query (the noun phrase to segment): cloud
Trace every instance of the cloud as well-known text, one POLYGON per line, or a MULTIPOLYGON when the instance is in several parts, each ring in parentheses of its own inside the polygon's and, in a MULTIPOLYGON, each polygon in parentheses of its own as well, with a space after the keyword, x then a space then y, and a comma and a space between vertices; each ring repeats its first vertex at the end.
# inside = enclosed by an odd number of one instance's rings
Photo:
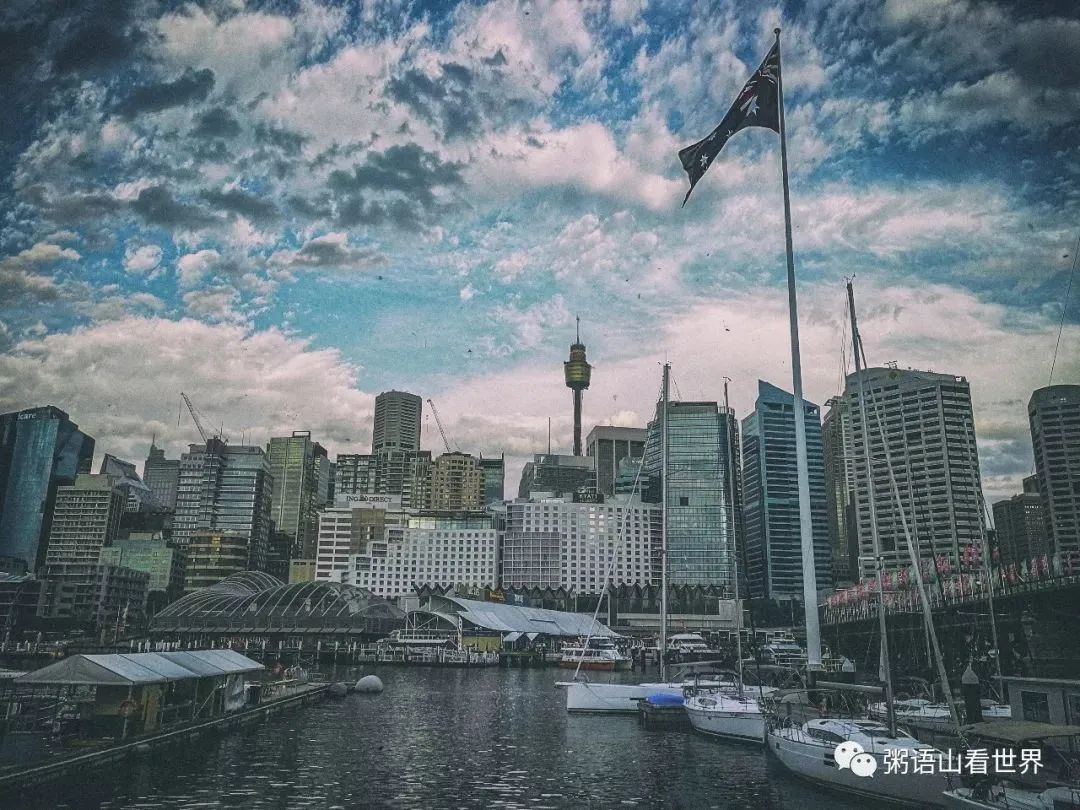
POLYGON ((205 139, 218 138, 233 138, 240 134, 242 129, 236 118, 226 109, 222 107, 215 107, 206 111, 199 116, 197 125, 191 131, 192 136, 205 139))
POLYGON ((211 249, 203 249, 196 252, 183 255, 177 259, 177 275, 180 288, 189 290, 195 287, 205 277, 211 272, 221 259, 221 255, 218 251, 211 249))
POLYGON ((82 257, 76 250, 46 242, 39 242, 17 254, 0 259, 0 294, 9 301, 16 301, 25 296, 35 300, 46 300, 58 298, 60 289, 53 279, 40 273, 41 265, 52 264, 59 261, 77 261, 82 257))
POLYGON ((270 256, 269 265, 285 268, 332 268, 353 269, 373 266, 386 263, 388 259, 373 247, 350 247, 348 243, 348 234, 344 232, 331 232, 309 240, 296 250, 279 250, 270 256))
POLYGON ((246 323, 246 316, 234 309, 234 305, 239 302, 239 294, 234 287, 227 285, 220 285, 183 293, 183 301, 187 312, 190 316, 213 323, 246 323))
POLYGON ((135 200, 130 204, 133 211, 149 224, 167 228, 194 229, 204 228, 217 223, 218 219, 201 207, 177 200, 165 186, 152 186, 141 191, 135 200))
POLYGON ((278 211, 276 206, 262 197, 236 189, 229 189, 224 191, 204 191, 201 196, 211 205, 228 212, 242 216, 256 223, 265 225, 278 219, 278 211))
POLYGON ((156 245, 141 245, 129 243, 125 250, 124 259, 124 267, 129 272, 139 274, 151 271, 158 267, 162 258, 162 249, 156 245))
POLYGON ((23 341, 7 354, 0 355, 0 407, 4 412, 49 403, 65 409, 97 442, 98 453, 111 452, 136 461, 144 458, 152 434, 173 457, 200 438, 187 418, 178 428, 175 413, 183 390, 238 444, 242 437, 249 443, 262 445, 272 436, 291 435, 292 430, 311 429, 313 437, 335 452, 368 450, 374 397, 357 389, 360 370, 344 361, 337 350, 313 348, 307 341, 290 337, 274 329, 254 333, 234 325, 210 325, 191 320, 128 317, 69 332, 23 341), (155 348, 137 374, 132 374, 131 357, 145 357, 148 345, 155 348), (213 363, 192 363, 197 357, 214 357, 213 363))
POLYGON ((195 71, 189 69, 174 80, 136 87, 119 108, 120 114, 129 120, 143 113, 151 113, 206 100, 214 86, 214 74, 212 70, 206 69, 195 71))

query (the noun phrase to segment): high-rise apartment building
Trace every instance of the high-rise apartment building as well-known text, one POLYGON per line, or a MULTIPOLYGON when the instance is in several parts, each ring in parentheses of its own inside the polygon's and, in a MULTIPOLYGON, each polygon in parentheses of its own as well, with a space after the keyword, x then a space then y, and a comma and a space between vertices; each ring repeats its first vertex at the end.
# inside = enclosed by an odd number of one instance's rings
POLYGON ((647 429, 609 426, 595 426, 588 434, 586 442, 586 455, 593 460, 596 477, 596 485, 598 492, 605 496, 613 496, 615 480, 618 476, 619 464, 624 458, 643 458, 647 434, 647 429))
POLYGON ((291 551, 287 559, 297 558, 312 559, 315 554, 318 526, 317 510, 324 505, 326 487, 321 478, 328 475, 325 449, 311 438, 309 431, 294 431, 290 437, 272 437, 268 446, 269 465, 272 478, 271 512, 275 530, 290 538, 291 551))
POLYGON ((457 452, 443 454, 436 458, 430 468, 430 478, 428 503, 425 508, 444 511, 475 511, 484 508, 484 472, 479 459, 468 454, 457 452))
POLYGON ((1043 501, 1039 490, 1037 476, 1028 476, 1023 481, 1024 492, 1011 498, 992 504, 997 544, 1004 562, 1019 564, 1023 561, 1052 552, 1048 538, 1043 501))
POLYGON ((829 409, 822 422, 822 439, 824 459, 828 528, 831 547, 834 583, 858 580, 858 535, 855 523, 855 506, 853 502, 855 483, 854 452, 851 444, 853 437, 850 428, 850 418, 847 403, 842 397, 832 397, 826 403, 829 409))
POLYGON ((180 461, 176 459, 166 459, 164 450, 158 447, 152 442, 148 455, 144 463, 143 476, 143 481, 150 490, 153 498, 159 508, 169 511, 174 511, 176 507, 177 492, 180 470, 180 461))
POLYGON ((340 495, 400 495, 405 509, 429 509, 432 459, 430 451, 408 451, 389 448, 384 448, 371 455, 338 454, 336 468, 335 496, 340 495))
MULTIPOLYGON (((667 566, 669 582, 674 585, 717 586, 734 591, 736 567, 737 495, 731 484, 739 485, 738 462, 732 451, 738 444, 733 413, 714 402, 687 402, 673 401, 668 404, 667 501, 667 566)), ((661 436, 662 405, 658 404, 655 419, 649 423, 642 473, 649 475, 654 496, 659 496, 663 478, 661 436)))
MULTIPOLYGON (((794 402, 792 395, 764 381, 759 381, 755 411, 743 420, 743 495, 750 592, 752 596, 786 600, 803 597, 803 568, 794 402)), ((832 588, 832 568, 827 513, 820 413, 817 405, 804 400, 804 408, 810 493, 810 506, 817 590, 822 591, 832 588)))
POLYGON ((183 549, 186 559, 184 575, 184 593, 190 593, 213 585, 234 574, 247 570, 263 570, 263 566, 254 562, 259 550, 253 547, 251 534, 244 532, 213 530, 197 530, 190 535, 183 549))
POLYGON ((173 525, 173 541, 180 546, 188 544, 196 532, 250 538, 246 550, 249 569, 264 570, 267 558, 271 525, 272 476, 268 459, 262 448, 250 446, 230 446, 215 437, 203 445, 190 445, 188 453, 182 455, 175 519, 173 525))
POLYGON ((644 587, 658 584, 660 572, 661 506, 634 499, 610 501, 603 503, 577 503, 566 500, 547 500, 535 502, 515 501, 507 504, 506 529, 502 546, 502 586, 506 588, 562 588, 582 594, 599 594, 607 582, 644 587))
POLYGON ((1053 385, 1033 391, 1028 404, 1028 410, 1039 490, 1042 498, 1048 534, 1054 552, 1065 554, 1080 554, 1080 385, 1053 385))
POLYGON ((0 556, 22 561, 31 572, 43 563, 57 489, 60 485, 73 484, 78 473, 90 473, 94 449, 94 440, 79 430, 64 411, 51 406, 46 406, 0 415, 0 556))
POLYGON ((125 510, 126 492, 118 486, 120 479, 109 475, 79 474, 73 484, 59 487, 56 495, 45 562, 50 566, 63 563, 98 563, 102 549, 112 545, 118 534, 122 514, 125 510))
POLYGON ((420 441, 422 406, 422 398, 413 394, 393 390, 378 394, 375 401, 372 452, 376 453, 384 448, 411 451, 420 450, 420 441))
POLYGON ((854 468, 854 498, 860 557, 860 577, 867 578, 874 574, 870 496, 874 498, 881 552, 886 569, 910 565, 900 508, 904 510, 908 528, 922 558, 946 555, 956 567, 962 549, 970 545, 981 547, 984 531, 981 484, 969 384, 963 376, 887 367, 864 369, 862 374, 868 438, 865 434, 859 400, 859 374, 847 375, 844 397, 849 415, 851 462, 854 468), (868 441, 873 474, 867 468, 864 444, 868 441), (892 480, 900 493, 901 507, 897 505, 892 480))

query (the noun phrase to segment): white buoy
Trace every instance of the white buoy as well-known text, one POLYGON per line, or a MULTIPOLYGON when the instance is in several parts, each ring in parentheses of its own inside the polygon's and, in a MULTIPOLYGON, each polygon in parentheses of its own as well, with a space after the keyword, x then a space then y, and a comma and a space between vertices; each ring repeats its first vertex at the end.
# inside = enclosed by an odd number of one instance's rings
POLYGON ((384 685, 380 678, 374 675, 367 675, 360 678, 355 685, 355 691, 361 693, 381 693, 384 689, 384 685))
POLYGON ((329 688, 329 694, 333 697, 338 698, 345 697, 348 692, 348 688, 346 684, 342 682, 334 682, 329 688))

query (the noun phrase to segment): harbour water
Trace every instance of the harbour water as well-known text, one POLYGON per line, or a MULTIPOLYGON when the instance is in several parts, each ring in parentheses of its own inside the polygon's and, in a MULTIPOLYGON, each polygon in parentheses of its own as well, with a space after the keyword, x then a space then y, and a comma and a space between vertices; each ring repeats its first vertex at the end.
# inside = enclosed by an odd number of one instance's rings
MULTIPOLYGON (((38 788, 17 800, 22 808, 336 808, 789 808, 801 810, 853 810, 863 805, 790 778, 759 748, 710 740, 687 732, 645 731, 632 716, 567 716, 564 693, 552 684, 569 673, 560 670, 436 669, 383 666, 362 669, 380 675, 387 688, 381 695, 352 695, 272 717, 260 724, 223 736, 202 740, 192 748, 173 748, 71 781, 38 788)), ((639 681, 639 672, 592 677, 639 681)), ((356 679, 361 669, 334 672, 339 679, 356 679)))

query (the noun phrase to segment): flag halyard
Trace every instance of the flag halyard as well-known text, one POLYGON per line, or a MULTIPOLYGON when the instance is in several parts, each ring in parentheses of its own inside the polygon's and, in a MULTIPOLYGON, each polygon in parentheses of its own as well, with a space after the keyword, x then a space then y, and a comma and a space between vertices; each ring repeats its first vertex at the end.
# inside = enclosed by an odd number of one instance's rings
POLYGON ((684 207, 694 188, 727 142, 735 133, 745 128, 755 126, 764 127, 780 133, 779 110, 779 42, 776 42, 757 70, 746 83, 719 125, 704 139, 681 150, 678 155, 691 184, 682 203, 684 207))

